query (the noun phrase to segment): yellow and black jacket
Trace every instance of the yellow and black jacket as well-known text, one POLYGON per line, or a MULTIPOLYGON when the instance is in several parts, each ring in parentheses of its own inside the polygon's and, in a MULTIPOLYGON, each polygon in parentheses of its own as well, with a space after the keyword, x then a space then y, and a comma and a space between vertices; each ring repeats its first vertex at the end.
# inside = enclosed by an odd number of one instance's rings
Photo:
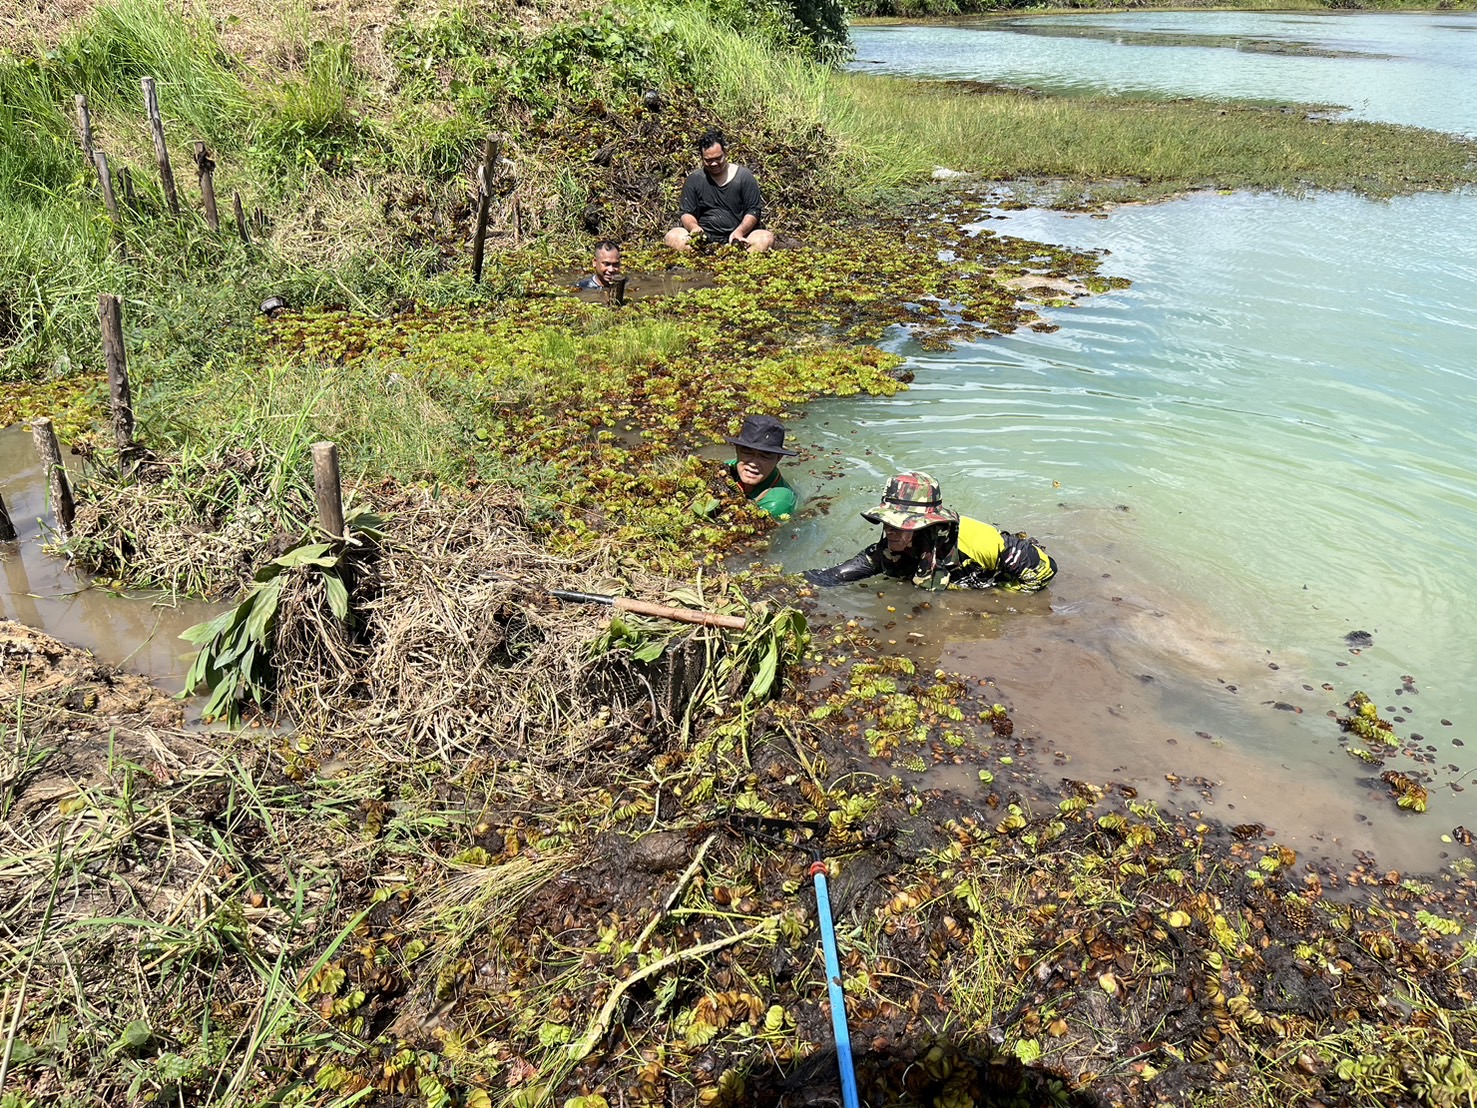
POLYGON ((1000 587, 1030 592, 1042 588, 1055 576, 1058 566, 1041 545, 1024 533, 1011 533, 967 517, 961 517, 957 523, 942 523, 918 530, 911 549, 895 555, 883 537, 844 563, 825 570, 807 571, 805 577, 813 583, 825 587, 861 580, 878 574, 912 580, 914 584, 927 589, 1000 587))

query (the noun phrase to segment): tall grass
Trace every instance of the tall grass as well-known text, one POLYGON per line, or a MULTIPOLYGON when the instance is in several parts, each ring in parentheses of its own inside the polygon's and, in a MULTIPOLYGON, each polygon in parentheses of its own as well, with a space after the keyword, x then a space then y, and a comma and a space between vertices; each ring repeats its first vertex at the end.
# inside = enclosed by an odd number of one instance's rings
POLYGON ((61 97, 48 70, 33 61, 23 60, 0 65, 0 205, 43 203, 73 180, 79 163, 75 143, 71 141, 68 123, 59 106, 61 97))
POLYGON ((96 344, 97 293, 110 288, 118 263, 109 255, 106 226, 73 217, 55 205, 37 207, 0 205, 0 323, 0 381, 13 380, 29 370, 42 369, 61 376, 73 369, 70 351, 81 351, 96 344))
POLYGON ((244 117, 248 104, 245 88, 221 48, 210 20, 202 13, 183 16, 156 0, 115 0, 96 8, 77 34, 61 44, 53 61, 55 87, 88 96, 93 107, 105 113, 115 111, 141 112, 140 77, 151 76, 158 82, 161 101, 168 102, 167 114, 186 122, 197 135, 216 144, 231 136, 244 117))
POLYGON ((689 60, 706 102, 719 118, 743 119, 752 117, 759 107, 779 129, 791 128, 800 133, 825 122, 829 91, 836 71, 799 53, 774 46, 765 39, 713 21, 701 7, 651 7, 660 33, 671 36, 689 60))

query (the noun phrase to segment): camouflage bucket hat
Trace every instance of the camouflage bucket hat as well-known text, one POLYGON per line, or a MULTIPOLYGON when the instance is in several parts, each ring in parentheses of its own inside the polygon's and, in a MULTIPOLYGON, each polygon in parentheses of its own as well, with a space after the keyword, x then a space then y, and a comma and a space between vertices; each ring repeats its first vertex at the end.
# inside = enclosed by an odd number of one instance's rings
POLYGON ((909 472, 896 475, 889 480, 881 503, 877 508, 861 513, 863 518, 874 524, 881 524, 902 530, 914 530, 942 523, 956 523, 960 518, 957 512, 942 508, 942 493, 940 484, 925 473, 909 472))

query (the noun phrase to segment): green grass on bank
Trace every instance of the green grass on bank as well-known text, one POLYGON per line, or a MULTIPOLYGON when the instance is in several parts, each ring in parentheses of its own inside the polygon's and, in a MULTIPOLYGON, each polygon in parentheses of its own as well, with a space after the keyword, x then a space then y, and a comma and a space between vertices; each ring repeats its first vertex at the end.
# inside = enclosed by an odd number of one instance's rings
POLYGON ((837 125, 867 165, 881 161, 866 178, 873 185, 886 169, 899 180, 915 179, 936 165, 1002 178, 1063 178, 1086 185, 1094 182, 1133 183, 1127 194, 1152 199, 1189 187, 1277 189, 1350 189, 1375 196, 1456 187, 1477 179, 1477 144, 1432 131, 1375 123, 1310 121, 1301 110, 1194 101, 1150 101, 1115 98, 1054 98, 1021 93, 975 91, 964 86, 885 77, 848 75, 838 78, 834 94, 837 125))

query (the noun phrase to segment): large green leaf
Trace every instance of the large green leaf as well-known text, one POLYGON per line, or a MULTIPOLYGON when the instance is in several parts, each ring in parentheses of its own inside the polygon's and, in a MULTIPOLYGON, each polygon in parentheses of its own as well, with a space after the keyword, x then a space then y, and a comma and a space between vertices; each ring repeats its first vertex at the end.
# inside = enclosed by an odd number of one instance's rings
POLYGON ((347 620, 349 613, 349 599, 347 589, 344 582, 337 574, 325 571, 322 575, 323 581, 331 609, 336 617, 341 620, 347 620))
POLYGON ((763 699, 769 695, 774 686, 779 668, 780 653, 778 636, 771 633, 765 650, 750 687, 748 694, 749 699, 763 699))
POLYGON ((198 645, 208 643, 225 630, 232 621, 235 615, 235 608, 213 619, 194 625, 180 634, 179 638, 198 645))
POLYGON ((338 554, 329 555, 334 545, 330 543, 307 543, 293 549, 274 560, 272 564, 286 568, 314 565, 326 568, 330 568, 338 564, 339 558, 338 554))
POLYGON ((245 622, 245 635, 249 640, 261 643, 267 643, 272 622, 277 612, 281 593, 281 579, 275 579, 257 587, 254 596, 250 598, 251 610, 245 622))

